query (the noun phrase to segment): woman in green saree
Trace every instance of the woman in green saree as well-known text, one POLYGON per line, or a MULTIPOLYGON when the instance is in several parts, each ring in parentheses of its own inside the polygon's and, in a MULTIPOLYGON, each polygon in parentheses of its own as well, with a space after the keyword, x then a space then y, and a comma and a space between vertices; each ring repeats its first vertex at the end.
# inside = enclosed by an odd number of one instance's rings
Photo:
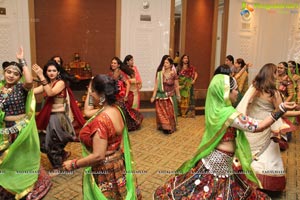
POLYGON ((132 162, 128 133, 127 128, 123 114, 119 107, 115 106, 116 100, 116 95, 118 92, 117 82, 107 75, 96 75, 91 82, 92 90, 91 94, 94 98, 94 102, 98 102, 101 107, 89 120, 80 131, 79 135, 83 151, 83 158, 65 161, 63 164, 64 169, 69 170, 73 170, 81 167, 85 167, 83 182, 83 193, 84 199, 94 200, 95 199, 110 199, 119 200, 123 199, 130 200, 141 199, 141 196, 136 187, 132 162))
POLYGON ((196 79, 197 81, 198 74, 196 71, 195 67, 190 64, 189 56, 185 54, 181 57, 179 65, 177 67, 178 78, 179 82, 179 86, 181 98, 181 102, 179 104, 179 112, 182 117, 195 117, 195 112, 194 91, 194 86, 196 79))
POLYGON ((4 80, 0 82, 0 169, 0 199, 19 199, 23 198, 36 200, 44 197, 51 187, 51 181, 49 175, 40 166, 40 153, 39 140, 35 120, 35 101, 32 90, 32 77, 23 56, 24 54, 21 47, 16 57, 19 59, 19 63, 14 62, 4 62, 2 65, 4 72, 4 80))
POLYGON ((284 114, 287 109, 293 109, 295 104, 284 103, 280 105, 279 109, 275 111, 269 116, 262 121, 258 121, 243 114, 238 112, 231 105, 236 101, 238 93, 237 86, 235 79, 227 75, 219 74, 213 77, 208 89, 205 108, 205 132, 197 152, 192 159, 185 162, 177 171, 177 175, 169 180, 164 185, 157 188, 154 194, 154 199, 239 199, 270 199, 266 194, 256 189, 260 183, 252 170, 250 165, 252 160, 250 147, 243 131, 259 132, 268 127, 284 114), (242 170, 231 165, 236 162, 235 156, 239 159, 242 170))

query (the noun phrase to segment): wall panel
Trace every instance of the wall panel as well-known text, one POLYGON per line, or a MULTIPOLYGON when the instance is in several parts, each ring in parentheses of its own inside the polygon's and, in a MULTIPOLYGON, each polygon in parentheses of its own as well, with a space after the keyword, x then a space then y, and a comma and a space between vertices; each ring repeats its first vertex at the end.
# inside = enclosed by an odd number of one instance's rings
POLYGON ((112 57, 115 56, 116 32, 116 0, 105 1, 83 0, 85 1, 73 0, 50 0, 35 0, 36 36, 36 42, 37 62, 43 66, 52 55, 61 55, 67 64, 69 62, 73 59, 73 53, 78 52, 83 60, 89 62, 92 68, 94 74, 101 73, 107 73, 110 63, 112 57))
POLYGON ((199 0, 195 1, 187 1, 186 29, 185 42, 185 51, 180 54, 185 53, 190 56, 191 63, 196 67, 198 74, 198 79, 195 86, 195 89, 205 89, 208 87, 210 79, 210 69, 212 45, 212 39, 214 8, 214 1, 210 0, 199 0))

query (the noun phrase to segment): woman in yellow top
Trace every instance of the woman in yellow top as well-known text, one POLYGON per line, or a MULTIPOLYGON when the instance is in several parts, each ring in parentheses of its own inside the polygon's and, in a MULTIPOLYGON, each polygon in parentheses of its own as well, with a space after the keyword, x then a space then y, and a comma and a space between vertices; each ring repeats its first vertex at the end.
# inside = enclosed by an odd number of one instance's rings
POLYGON ((238 89, 242 96, 245 94, 248 89, 248 75, 247 68, 238 76, 237 77, 238 72, 239 72, 245 67, 247 67, 245 62, 242 58, 238 58, 234 64, 236 70, 236 74, 234 76, 236 80, 238 85, 238 89))
POLYGON ((233 77, 236 79, 238 87, 239 94, 238 95, 238 99, 234 106, 235 107, 236 107, 248 89, 248 71, 247 71, 249 64, 246 65, 245 61, 241 58, 237 58, 234 64, 234 70, 233 77))

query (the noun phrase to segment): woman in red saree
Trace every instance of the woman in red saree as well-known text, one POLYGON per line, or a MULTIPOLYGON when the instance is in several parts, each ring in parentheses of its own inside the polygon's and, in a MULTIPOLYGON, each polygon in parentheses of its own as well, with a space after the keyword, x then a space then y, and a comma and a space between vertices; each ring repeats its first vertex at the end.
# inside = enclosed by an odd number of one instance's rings
POLYGON ((136 190, 137 185, 135 181, 130 148, 128 133, 125 120, 121 110, 116 104, 117 102, 116 95, 118 92, 117 82, 107 75, 98 75, 93 78, 91 92, 95 102, 99 102, 101 107, 94 116, 92 116, 80 131, 80 140, 82 143, 83 154, 84 158, 65 161, 63 165, 64 169, 69 170, 73 170, 78 168, 85 167, 83 182, 83 193, 84 199, 116 199, 114 200, 129 199, 133 200, 142 198, 138 190, 136 190))
POLYGON ((116 95, 117 99, 117 103, 118 105, 122 110, 125 116, 127 125, 129 131, 134 131, 140 129, 143 120, 143 116, 137 109, 133 109, 132 107, 134 98, 134 95, 132 91, 130 91, 131 84, 129 78, 127 77, 133 78, 134 76, 134 70, 123 64, 121 60, 117 57, 113 57, 111 61, 111 63, 109 76, 113 77, 118 83, 119 91, 116 95))

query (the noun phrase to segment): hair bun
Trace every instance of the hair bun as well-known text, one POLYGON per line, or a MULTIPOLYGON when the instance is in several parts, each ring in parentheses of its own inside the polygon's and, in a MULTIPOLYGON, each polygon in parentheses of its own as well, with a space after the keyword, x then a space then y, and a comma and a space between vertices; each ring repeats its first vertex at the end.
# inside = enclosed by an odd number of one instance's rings
POLYGON ((117 81, 109 77, 108 76, 108 81, 105 85, 104 91, 107 96, 112 95, 113 95, 117 94, 119 89, 118 86, 117 81))
POLYGON ((3 70, 10 65, 10 62, 6 61, 2 63, 2 66, 3 70))
POLYGON ((22 65, 14 61, 10 62, 6 61, 2 63, 2 67, 4 71, 8 66, 12 65, 18 67, 21 72, 23 72, 22 65))

